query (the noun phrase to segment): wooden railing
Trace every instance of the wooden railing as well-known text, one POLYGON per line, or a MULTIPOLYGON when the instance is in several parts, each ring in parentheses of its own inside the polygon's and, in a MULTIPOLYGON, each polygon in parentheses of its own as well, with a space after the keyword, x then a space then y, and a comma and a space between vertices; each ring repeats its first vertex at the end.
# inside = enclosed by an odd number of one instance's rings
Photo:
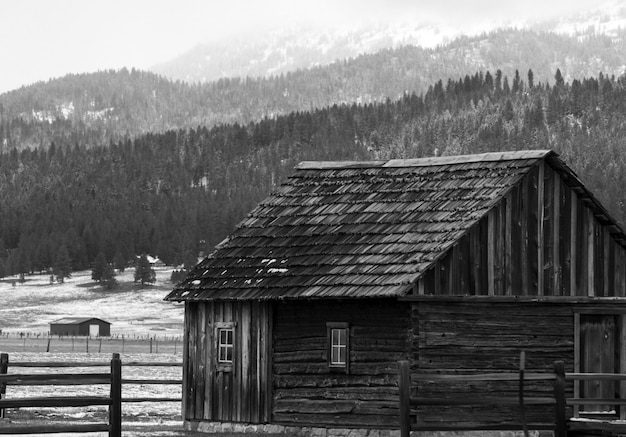
POLYGON ((554 373, 526 373, 524 367, 524 354, 520 358, 520 371, 513 373, 458 374, 436 374, 420 373, 411 375, 408 361, 399 361, 398 366, 399 371, 400 425, 401 437, 409 437, 411 431, 458 431, 481 430, 523 430, 528 437, 528 429, 553 429, 555 437, 566 437, 568 430, 585 431, 601 431, 617 433, 626 433, 626 424, 622 421, 597 421, 589 422, 568 420, 566 407, 570 405, 605 405, 626 406, 626 399, 608 398, 599 399, 579 398, 566 398, 565 385, 566 380, 601 380, 626 381, 626 374, 602 373, 565 373, 563 361, 554 362, 554 373), (520 419, 518 424, 503 423, 496 425, 477 425, 472 427, 462 424, 447 423, 443 424, 412 421, 412 416, 416 416, 416 412, 411 408, 421 406, 519 406, 520 419), (488 381, 519 381, 518 397, 470 395, 451 398, 411 397, 411 380, 421 382, 488 381), (554 421, 550 423, 527 423, 524 410, 531 405, 554 406, 554 421), (524 394, 524 381, 553 381, 553 395, 548 397, 528 396, 524 394))
POLYGON ((0 434, 70 433, 98 432, 107 431, 110 437, 121 437, 121 362, 119 354, 114 354, 110 363, 110 373, 18 374, 5 374, 8 366, 8 355, 2 354, 2 359, 4 374, 0 374, 0 393, 4 394, 0 402, 0 409, 28 407, 79 407, 100 405, 109 406, 109 423, 73 424, 18 425, 10 424, 0 426, 0 434), (6 385, 94 385, 97 384, 110 384, 110 393, 109 397, 101 396, 71 396, 18 398, 10 399, 5 398, 6 385))
POLYGON ((9 362, 8 353, 0 355, 0 418, 4 417, 4 410, 8 408, 31 407, 76 407, 100 405, 109 405, 109 423, 80 424, 33 426, 16 425, 11 427, 0 425, 0 434, 14 434, 17 430, 21 434, 38 433, 45 429, 47 433, 56 432, 97 432, 108 431, 110 436, 121 436, 121 403, 150 402, 182 402, 182 397, 121 397, 121 388, 123 384, 162 385, 182 385, 182 379, 122 379, 122 366, 127 367, 183 367, 181 362, 122 362, 118 354, 114 352, 112 362, 41 362, 23 361, 9 362), (96 385, 99 384, 111 384, 111 396, 107 397, 82 396, 15 399, 6 398, 6 385, 96 385), (111 373, 84 373, 60 374, 56 373, 40 374, 8 374, 9 367, 14 368, 82 368, 111 366, 111 373))

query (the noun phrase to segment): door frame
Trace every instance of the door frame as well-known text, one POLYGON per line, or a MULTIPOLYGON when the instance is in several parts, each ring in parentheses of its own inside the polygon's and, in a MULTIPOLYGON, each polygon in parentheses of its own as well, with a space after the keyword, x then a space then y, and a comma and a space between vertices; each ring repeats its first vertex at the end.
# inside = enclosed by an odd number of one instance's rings
MULTIPOLYGON (((600 307, 588 307, 574 308, 574 373, 581 373, 581 367, 580 359, 581 351, 581 327, 580 323, 581 319, 581 315, 594 315, 617 316, 617 332, 619 347, 619 373, 626 373, 626 308, 618 308, 606 306, 600 307)), ((581 398, 581 387, 580 380, 574 380, 574 398, 581 398)), ((626 406, 616 406, 620 420, 626 420, 626 406)), ((620 381, 620 398, 626 398, 626 381, 620 381)), ((573 417, 579 417, 580 405, 573 405, 573 417)))

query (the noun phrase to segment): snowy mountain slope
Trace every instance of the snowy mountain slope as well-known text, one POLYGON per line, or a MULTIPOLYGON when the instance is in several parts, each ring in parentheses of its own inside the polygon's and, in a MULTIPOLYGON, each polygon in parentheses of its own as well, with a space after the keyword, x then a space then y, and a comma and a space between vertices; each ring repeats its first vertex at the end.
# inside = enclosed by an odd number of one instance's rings
POLYGON ((431 48, 444 46, 461 36, 472 36, 503 28, 527 29, 574 36, 581 38, 605 35, 617 39, 620 29, 626 29, 626 3, 622 0, 613 0, 584 13, 565 14, 559 19, 532 23, 523 21, 483 23, 479 26, 459 28, 430 21, 405 23, 384 23, 356 26, 349 29, 292 28, 287 27, 261 35, 198 45, 192 50, 170 61, 153 67, 151 71, 171 78, 192 82, 209 82, 224 77, 258 77, 278 75, 291 71, 309 68, 355 57, 362 54, 374 53, 381 50, 409 45, 431 48))

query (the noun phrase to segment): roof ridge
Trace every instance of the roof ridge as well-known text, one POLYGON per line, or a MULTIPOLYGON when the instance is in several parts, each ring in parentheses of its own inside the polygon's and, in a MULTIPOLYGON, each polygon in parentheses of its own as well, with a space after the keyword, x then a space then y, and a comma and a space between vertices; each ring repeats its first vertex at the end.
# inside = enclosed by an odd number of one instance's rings
POLYGON ((556 153, 548 149, 540 150, 527 150, 507 152, 491 152, 478 154, 426 157, 420 158, 367 161, 304 161, 299 163, 295 168, 299 170, 320 169, 365 168, 384 168, 416 167, 485 162, 534 159, 541 159, 556 153))

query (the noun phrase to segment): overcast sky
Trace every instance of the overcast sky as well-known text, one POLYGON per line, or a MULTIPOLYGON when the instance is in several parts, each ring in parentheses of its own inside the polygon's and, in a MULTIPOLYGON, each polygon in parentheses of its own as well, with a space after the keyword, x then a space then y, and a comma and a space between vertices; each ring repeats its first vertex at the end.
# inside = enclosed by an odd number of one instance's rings
POLYGON ((255 30, 276 28, 285 23, 335 26, 344 24, 351 25, 370 20, 384 21, 401 19, 422 21, 431 20, 470 29, 492 21, 504 22, 523 19, 549 18, 599 5, 595 0, 305 0, 5 0, 0 0, 0 93, 34 82, 73 73, 92 72, 111 68, 132 67, 143 69, 160 62, 166 61, 200 43, 233 35, 251 33, 255 30))

